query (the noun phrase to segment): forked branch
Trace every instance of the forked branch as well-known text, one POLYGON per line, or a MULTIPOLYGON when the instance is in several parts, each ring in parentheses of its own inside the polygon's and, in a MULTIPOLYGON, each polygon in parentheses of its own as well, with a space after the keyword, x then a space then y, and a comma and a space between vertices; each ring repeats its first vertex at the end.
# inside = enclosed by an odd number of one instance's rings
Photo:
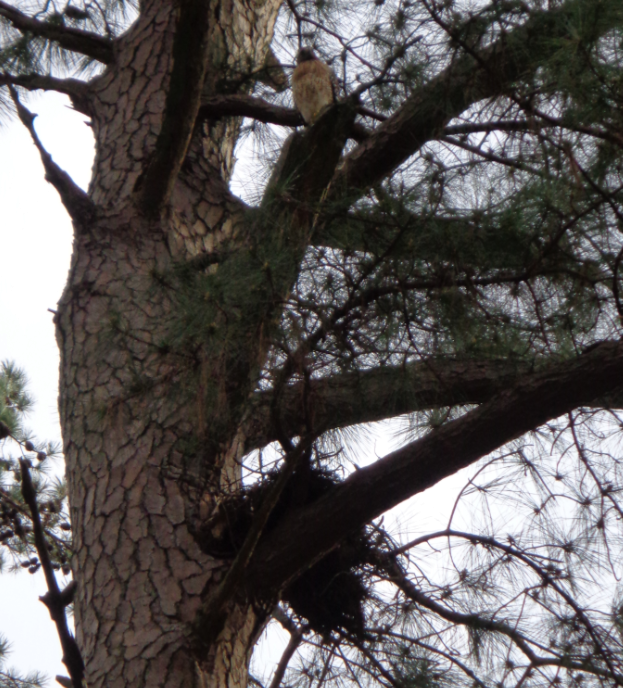
POLYGON ((517 626, 509 624, 492 616, 487 616, 481 613, 465 613, 457 611, 446 605, 439 602, 420 591, 412 582, 395 560, 389 557, 379 564, 387 573, 390 581, 399 588, 406 598, 414 602, 419 606, 432 612, 441 618, 455 625, 461 625, 471 629, 493 633, 505 636, 522 652, 532 667, 556 666, 579 671, 586 671, 603 677, 612 678, 620 685, 623 677, 615 671, 613 667, 605 671, 593 666, 589 666, 584 662, 574 661, 568 657, 561 656, 553 652, 549 655, 539 655, 533 647, 533 642, 518 630, 517 626))

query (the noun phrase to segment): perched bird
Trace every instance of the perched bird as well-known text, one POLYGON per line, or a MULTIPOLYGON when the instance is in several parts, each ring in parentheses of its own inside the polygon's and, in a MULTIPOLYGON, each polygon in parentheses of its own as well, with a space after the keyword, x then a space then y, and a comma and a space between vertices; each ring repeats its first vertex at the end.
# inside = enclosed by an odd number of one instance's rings
POLYGON ((322 111, 335 102, 335 75, 329 66, 317 58, 312 49, 308 47, 300 48, 297 58, 297 65, 292 74, 291 82, 294 104, 301 114, 306 124, 311 125, 317 120, 322 111))

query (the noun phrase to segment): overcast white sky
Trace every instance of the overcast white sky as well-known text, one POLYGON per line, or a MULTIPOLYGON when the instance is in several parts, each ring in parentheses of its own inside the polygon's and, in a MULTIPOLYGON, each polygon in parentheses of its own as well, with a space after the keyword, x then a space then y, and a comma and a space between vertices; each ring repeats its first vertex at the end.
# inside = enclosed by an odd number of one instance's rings
MULTIPOLYGON (((42 438, 60 440, 57 406, 58 356, 50 308, 54 309, 63 289, 69 265, 72 240, 71 224, 55 190, 45 182, 39 155, 24 127, 16 121, 0 127, 0 310, 2 317, 0 328, 0 360, 12 360, 26 371, 30 380, 30 389, 38 402, 28 424, 42 438)), ((0 633, 12 640, 12 652, 7 663, 23 672, 39 670, 49 676, 48 686, 55 685, 53 675, 67 673, 62 665, 60 646, 47 610, 37 599, 45 590, 43 574, 0 575, 0 633)), ((38 114, 36 128, 42 141, 57 163, 67 171, 80 186, 87 189, 93 154, 92 134, 83 116, 69 108, 69 100, 57 94, 45 94, 30 102, 29 109, 38 114)), ((443 525, 462 479, 455 477, 438 486, 435 491, 403 505, 395 518, 417 532, 443 525)), ((384 454, 390 449, 388 428, 383 439, 379 435, 361 450, 361 464, 384 454)), ((260 654, 266 659, 266 653, 278 657, 285 638, 274 637, 262 646, 260 654)))

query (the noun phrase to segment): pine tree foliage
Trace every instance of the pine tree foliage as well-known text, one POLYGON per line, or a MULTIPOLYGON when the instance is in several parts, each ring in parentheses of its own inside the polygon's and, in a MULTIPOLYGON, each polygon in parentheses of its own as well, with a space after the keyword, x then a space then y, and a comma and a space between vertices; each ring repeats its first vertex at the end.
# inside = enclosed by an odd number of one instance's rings
MULTIPOLYGON (((147 339, 121 302, 102 315, 102 341, 119 373, 119 402, 101 402, 98 420, 122 423, 121 403, 163 396, 179 408, 191 409, 196 430, 185 431, 162 466, 162 476, 174 476, 194 506, 188 528, 203 552, 228 566, 193 626, 195 661, 223 629, 223 611, 236 598, 251 599, 265 632, 288 637, 281 661, 268 667, 259 642, 249 679, 261 688, 375 686, 388 688, 614 686, 623 684, 621 393, 621 264, 623 260, 623 9, 619 0, 372 0, 288 0, 280 9, 270 53, 262 67, 223 57, 221 45, 203 46, 193 27, 209 21, 193 3, 182 4, 162 126, 152 137, 153 154, 137 176, 116 190, 159 229, 180 223, 172 193, 177 178, 193 188, 189 170, 205 171, 194 144, 201 128, 211 171, 219 169, 220 219, 235 206, 239 228, 221 227, 178 260, 153 260, 140 312, 168 304, 147 339), (284 130, 301 124, 282 79, 301 45, 312 45, 337 73, 340 102, 304 134, 286 138, 284 130), (380 514, 475 461, 445 528, 427 533, 412 522, 390 531, 380 514), (400 417, 402 448, 374 465, 356 471, 358 425, 400 417), (239 166, 249 150, 256 157, 237 176, 246 202, 220 190, 231 181, 231 163, 208 152, 228 137, 238 143, 239 166), (219 463, 242 434, 245 442, 236 470, 224 477, 219 463), (216 73, 197 62, 207 52, 216 73)), ((115 61, 115 48, 144 7, 115 3, 10 5, 0 0, 0 85, 6 107, 15 109, 41 150, 26 103, 28 91, 43 88, 68 93, 77 109, 89 114, 89 88, 115 61)), ((2 370, 0 412, 9 453, 2 460, 2 541, 14 561, 38 569, 14 458, 39 446, 24 433, 21 416, 28 408, 23 375, 7 363, 2 370)), ((40 463, 32 465, 54 567, 65 568, 69 556, 63 487, 45 480, 40 463)), ((107 191, 96 174, 87 197, 42 153, 47 172, 80 231, 97 223, 107 191)), ((191 231, 184 226, 182 244, 191 245, 191 231)))
MULTIPOLYGON (((54 568, 68 576, 70 572, 68 564, 71 550, 70 529, 66 507, 66 489, 62 481, 49 473, 50 462, 59 456, 59 448, 53 444, 40 442, 25 425, 25 420, 34 403, 27 390, 28 381, 24 371, 6 360, 0 367, 0 544, 0 570, 13 572, 25 570, 34 575, 41 567, 33 536, 32 515, 22 495, 21 484, 20 458, 26 462, 35 472, 34 482, 49 550, 52 554, 54 568)), ((10 643, 0 635, 0 688, 36 688, 46 683, 45 677, 35 671, 24 675, 6 666, 10 653, 10 643)))
POLYGON ((22 495, 19 459, 26 460, 34 473, 34 481, 50 549, 53 554, 54 568, 68 575, 70 571, 68 564, 71 548, 69 533, 70 529, 66 501, 66 488, 63 481, 56 477, 50 469, 54 459, 60 455, 59 448, 55 443, 41 442, 25 425, 26 418, 33 405, 33 400, 26 389, 28 384, 26 374, 12 363, 4 361, 0 369, 0 472, 0 565, 11 571, 26 569, 32 574, 36 573, 41 567, 33 539, 32 517, 22 495))
POLYGON ((45 680, 41 675, 34 673, 25 676, 21 676, 13 670, 6 670, 4 666, 10 653, 10 646, 5 637, 0 636, 0 686, 3 688, 39 688, 45 684, 45 680))

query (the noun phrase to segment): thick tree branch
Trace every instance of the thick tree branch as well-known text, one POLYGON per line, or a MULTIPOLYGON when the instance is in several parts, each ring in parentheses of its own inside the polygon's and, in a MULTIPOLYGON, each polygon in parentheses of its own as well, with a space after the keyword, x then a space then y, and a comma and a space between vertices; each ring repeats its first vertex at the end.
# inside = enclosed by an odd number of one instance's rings
POLYGON ((214 640, 220 631, 224 620, 226 606, 234 596, 244 576, 244 572, 262 534, 270 516, 291 476, 305 453, 311 450, 311 443, 308 438, 302 438, 298 446, 294 447, 285 458, 285 467, 267 494, 255 516, 243 543, 223 580, 210 596, 206 599, 195 621, 195 628, 198 645, 208 647, 214 640))
POLYGON ((547 371, 524 376, 515 386, 492 397, 489 402, 377 461, 369 467, 357 471, 318 501, 289 515, 287 522, 260 542, 247 573, 247 582, 250 588, 260 593, 277 589, 334 547, 345 536, 404 500, 426 489, 514 439, 565 413, 614 391, 623 384, 623 342, 603 343, 573 360, 563 362, 547 371))
MULTIPOLYGON (((269 276, 270 298, 263 297, 260 306, 253 302, 248 304, 250 312, 245 321, 252 322, 253 318, 265 321, 273 316, 275 308, 281 306, 285 294, 291 289, 301 259, 313 230, 313 212, 306 206, 318 202, 330 180, 339 158, 355 113, 352 104, 346 103, 325 113, 314 126, 301 133, 293 134, 284 148, 280 161, 268 186, 264 197, 265 225, 257 225, 255 239, 265 239, 262 246, 272 260, 278 252, 283 254, 282 231, 288 235, 288 258, 280 261, 278 270, 273 271, 268 259, 262 268, 269 276), (294 211, 280 200, 284 194, 297 202, 294 211)), ((252 525, 230 568, 222 581, 205 600, 194 624, 197 647, 207 649, 222 629, 228 604, 238 589, 248 565, 270 515, 302 454, 309 449, 314 438, 305 433, 295 448, 284 435, 283 444, 286 451, 286 468, 272 487, 254 518, 252 525)), ((242 398, 247 397, 250 375, 247 367, 235 351, 235 364, 231 366, 232 379, 228 381, 230 389, 242 398)), ((234 273, 242 273, 245 269, 239 264, 228 266, 234 273)))
POLYGON ((52 157, 45 149, 41 143, 35 130, 33 123, 36 116, 22 105, 13 86, 9 86, 20 119, 29 132, 33 141, 39 152, 45 172, 45 179, 56 188, 67 211, 78 227, 89 223, 95 211, 95 206, 85 192, 75 184, 69 175, 53 161, 52 157))
MULTIPOLYGON (((317 227, 314 237, 316 245, 350 251, 354 250, 402 258, 411 257, 423 262, 429 261, 438 265, 445 260, 450 265, 456 265, 456 257, 460 255, 462 266, 472 266, 478 274, 490 248, 499 254, 500 236, 504 223, 498 224, 496 214, 484 218, 476 213, 470 216, 414 214, 390 201, 386 209, 381 205, 347 212, 337 204, 329 205, 317 227)), ((545 265, 544 258, 552 258, 551 249, 556 247, 566 231, 580 220, 599 209, 606 199, 601 198, 581 206, 573 216, 563 222, 560 216, 548 212, 543 217, 544 224, 537 229, 526 227, 505 236, 505 259, 498 258, 498 268, 525 273, 534 277, 534 270, 545 265), (540 242, 543 236, 550 237, 547 250, 539 251, 539 255, 527 271, 521 262, 520 256, 533 249, 535 237, 540 242)), ((526 163, 501 156, 453 139, 451 143, 488 160, 515 168, 530 169, 526 163)), ((569 263, 563 260, 563 270, 569 263)), ((443 135, 436 140, 443 140, 443 135)))
MULTIPOLYGON (((296 271, 313 230, 313 214, 306 207, 320 200, 337 164, 355 113, 352 103, 345 103, 324 114, 315 125, 304 132, 293 134, 282 152, 282 157, 264 196, 265 226, 256 228, 257 237, 267 239, 262 248, 273 254, 284 252, 279 228, 288 234, 288 259, 280 263, 279 270, 272 270, 268 260, 262 270, 270 275, 269 284, 272 295, 259 306, 250 302, 249 322, 259 317, 265 322, 281 304, 296 277, 296 271), (279 200, 283 193, 300 202, 293 212, 279 200), (269 208, 279 209, 272 213, 269 208)), ((206 599, 195 621, 195 640, 198 646, 207 649, 221 631, 227 607, 237 590, 274 507, 301 457, 310 448, 315 436, 304 433, 296 447, 284 435, 282 443, 287 453, 285 459, 286 467, 274 484, 255 515, 248 533, 225 577, 206 599)), ((242 364, 238 353, 231 369, 233 374, 229 386, 242 396, 247 396, 250 377, 247 366, 242 364)), ((237 274, 243 269, 231 266, 237 274)))
MULTIPOLYGON (((400 415, 434 407, 486 402, 496 393, 514 383, 520 376, 532 370, 529 363, 510 360, 451 360, 440 358, 404 365, 336 375, 290 386, 281 391, 278 414, 282 431, 292 437, 303 434, 308 419, 306 405, 313 407, 314 432, 318 433, 355 424, 382 420, 400 415)), ((270 418, 272 395, 264 391, 256 398, 257 407, 253 413, 253 424, 249 429, 247 449, 264 446, 277 439, 276 429, 272 428, 270 418)))
POLYGON ((202 100, 198 115, 199 119, 216 119, 229 116, 239 116, 252 118, 265 123, 271 123, 283 126, 292 127, 304 126, 304 122, 302 117, 296 109, 279 106, 271 103, 261 98, 243 94, 232 94, 230 95, 215 95, 202 100))
POLYGON ((173 47, 173 65, 162 125, 156 144, 153 156, 145 173, 140 192, 143 211, 153 217, 157 217, 168 202, 189 145, 199 110, 203 86, 207 67, 211 4, 202 0, 189 0, 181 4, 180 14, 173 47))
MULTIPOLYGON (((266 123, 270 123, 288 127, 298 127, 304 125, 304 121, 298 110, 275 105, 261 98, 242 94, 233 94, 231 95, 215 95, 202 101, 198 117, 202 119, 217 119, 228 116, 237 116, 248 117, 266 123)), ((370 131, 360 123, 352 123, 349 136, 358 141, 363 141, 370 135, 370 131)))
MULTIPOLYGON (((238 284, 230 304, 237 312, 237 330, 252 346, 226 346, 221 365, 228 403, 219 413, 228 414, 222 425, 224 434, 239 421, 250 400, 258 370, 258 361, 263 360, 270 340, 261 333, 272 327, 298 276, 299 268, 313 232, 318 205, 337 165, 355 112, 350 102, 332 108, 322 115, 314 126, 293 134, 286 144, 266 191, 261 207, 254 215, 248 227, 249 250, 227 252, 219 264, 217 279, 222 279, 223 288, 228 289, 233 275, 238 284)), ((210 424, 211 437, 218 437, 218 413, 215 413, 210 424)), ((220 309, 215 319, 221 318, 220 309)))
MULTIPOLYGON (((489 241, 499 242, 499 227, 493 222, 494 216, 486 221, 476 217, 447 216, 412 213, 402 208, 386 211, 377 206, 373 208, 332 214, 331 207, 324 213, 314 236, 314 245, 349 251, 362 251, 374 254, 404 258, 415 257, 423 263, 430 261, 435 263, 446 260, 453 264, 456 260, 456 255, 460 255, 464 265, 469 264, 476 248, 484 252, 489 241), (474 235, 478 235, 478 242, 474 243, 474 235)), ((512 266, 518 267, 516 246, 512 266)))
MULTIPOLYGON (((302 117, 296 109, 276 105, 262 98, 244 94, 216 95, 202 99, 197 119, 217 119, 230 116, 239 116, 251 118, 261 122, 274 124, 287 127, 297 127, 305 125, 302 117)), ((450 135, 496 131, 521 131, 541 129, 544 125, 525 120, 499 120, 490 122, 476 123, 464 123, 446 127, 443 131, 443 135, 450 135)), ((373 131, 358 123, 354 123, 349 136, 357 141, 364 141, 372 135, 373 131)), ((357 113, 382 121, 389 119, 362 106, 357 106, 357 113)), ((544 126, 553 127, 553 123, 544 126)))
POLYGON ((334 181, 333 189, 347 189, 354 197, 388 175, 428 141, 438 136, 451 119, 458 116, 474 103, 483 99, 503 95, 511 90, 518 79, 530 79, 541 63, 558 50, 558 39, 572 38, 574 19, 582 2, 587 4, 593 0, 570 0, 558 10, 537 11, 522 25, 503 35, 493 44, 476 55, 465 55, 453 61, 449 67, 415 92, 390 118, 378 126, 370 137, 347 156, 334 181))
POLYGON ((37 90, 54 91, 68 95, 71 99, 75 109, 80 112, 86 115, 91 116, 88 98, 88 92, 89 88, 86 82, 71 78, 63 79, 35 74, 19 75, 13 75, 0 73, 0 86, 7 85, 19 86, 28 90, 37 90))
MULTIPOLYGON (((486 224, 481 217, 432 215, 428 213, 416 214, 394 204, 385 209, 377 205, 372 208, 361 208, 354 211, 332 213, 330 206, 324 213, 314 235, 315 245, 350 251, 361 251, 403 258, 416 256, 421 262, 447 260, 454 264, 457 255, 461 255, 464 264, 468 263, 476 245, 472 236, 478 235, 478 243, 487 242, 490 238, 499 243, 499 227, 489 218, 486 224), (441 241, 440 234, 444 237, 441 241)), ((518 265, 516 255, 512 266, 518 265)))
POLYGON ((85 55, 105 64, 109 64, 113 62, 114 57, 112 41, 97 34, 70 27, 49 23, 30 17, 4 1, 0 0, 0 15, 9 20, 15 28, 25 33, 27 32, 56 42, 62 48, 85 55))

